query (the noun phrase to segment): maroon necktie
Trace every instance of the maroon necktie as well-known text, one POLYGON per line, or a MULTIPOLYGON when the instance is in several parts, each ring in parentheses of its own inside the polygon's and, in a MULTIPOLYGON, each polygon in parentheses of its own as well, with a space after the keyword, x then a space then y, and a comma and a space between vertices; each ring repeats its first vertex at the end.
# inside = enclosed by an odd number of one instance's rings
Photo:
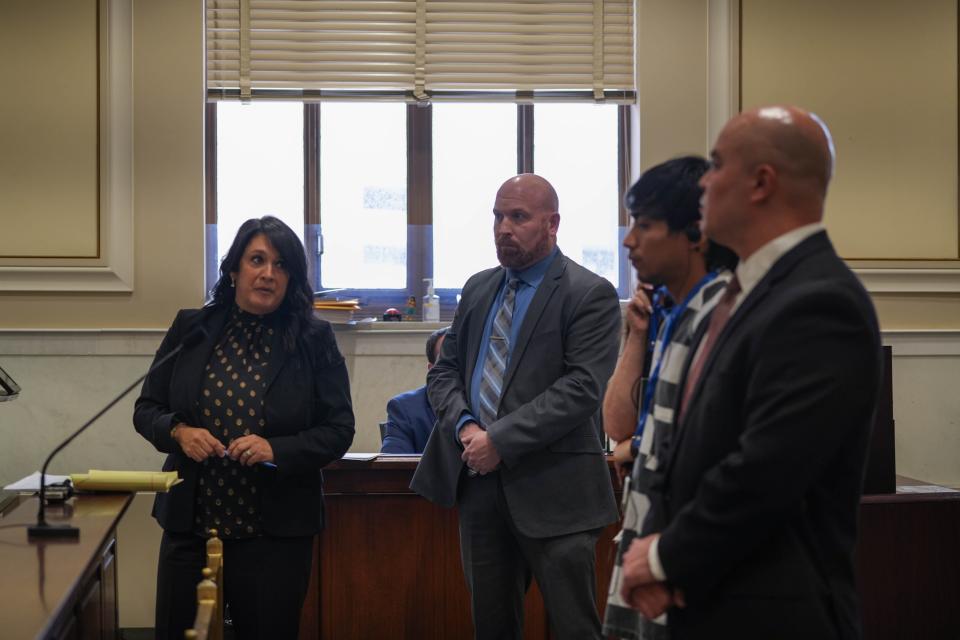
POLYGON ((692 392, 698 381, 705 363, 718 337, 728 321, 736 299, 741 290, 738 278, 735 274, 728 284, 712 314, 704 340, 703 347, 696 356, 690 367, 683 393, 680 411, 677 421, 685 414, 692 392))

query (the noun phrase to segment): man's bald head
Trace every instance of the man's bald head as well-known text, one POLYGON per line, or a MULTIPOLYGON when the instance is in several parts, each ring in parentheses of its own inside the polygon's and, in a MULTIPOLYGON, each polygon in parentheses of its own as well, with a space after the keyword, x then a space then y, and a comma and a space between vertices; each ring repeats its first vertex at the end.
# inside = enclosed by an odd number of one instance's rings
POLYGON ((832 139, 824 123, 814 114, 793 106, 772 106, 753 109, 737 115, 723 128, 711 153, 712 166, 700 183, 704 190, 701 206, 704 232, 714 241, 730 247, 743 259, 767 242, 795 228, 821 220, 827 189, 833 169, 834 152, 832 139))
POLYGON ((548 214, 557 213, 559 207, 557 194, 553 186, 545 179, 538 175, 530 173, 525 173, 512 177, 503 183, 497 193, 497 197, 503 195, 516 198, 522 198, 532 206, 548 214))
POLYGON ((518 270, 525 269, 550 254, 556 245, 556 236, 559 224, 558 199, 555 189, 546 179, 534 174, 520 174, 504 182, 497 193, 494 205, 494 233, 498 259, 503 266, 518 270))
POLYGON ((832 138, 824 122, 814 114, 794 106, 767 106, 746 111, 732 119, 727 126, 735 136, 736 146, 747 166, 766 164, 772 165, 783 180, 807 183, 806 190, 815 187, 815 195, 822 201, 825 197, 828 185, 832 175, 835 153, 832 138))

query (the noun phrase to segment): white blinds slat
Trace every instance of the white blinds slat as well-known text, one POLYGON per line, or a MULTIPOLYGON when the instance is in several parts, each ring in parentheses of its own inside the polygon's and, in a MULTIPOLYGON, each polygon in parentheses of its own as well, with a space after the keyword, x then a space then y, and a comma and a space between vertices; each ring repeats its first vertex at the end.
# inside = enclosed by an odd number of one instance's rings
POLYGON ((250 4, 249 0, 240 0, 239 13, 239 80, 241 99, 246 102, 250 100, 251 94, 251 79, 250 36, 251 29, 250 20, 250 4))
POLYGON ((279 89, 321 93, 325 90, 342 89, 379 91, 388 88, 426 100, 432 92, 523 91, 580 92, 599 101, 606 94, 634 94, 633 0, 490 0, 486 2, 441 0, 206 0, 208 86, 213 97, 239 91, 256 99, 260 92, 279 89))

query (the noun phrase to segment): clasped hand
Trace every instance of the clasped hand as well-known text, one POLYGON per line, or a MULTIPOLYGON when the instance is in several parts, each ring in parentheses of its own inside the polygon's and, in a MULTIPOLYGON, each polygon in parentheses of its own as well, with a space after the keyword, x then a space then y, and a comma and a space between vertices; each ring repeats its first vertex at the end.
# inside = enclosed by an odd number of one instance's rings
POLYGON ((201 462, 207 458, 228 456, 244 465, 249 466, 263 462, 273 462, 273 450, 268 440, 256 435, 246 435, 231 441, 229 447, 225 446, 205 428, 192 427, 181 423, 176 428, 174 438, 186 455, 194 461, 201 462))
POLYGON ((487 432, 474 422, 467 422, 460 432, 460 441, 464 448, 461 458, 466 463, 467 467, 482 475, 489 473, 499 465, 501 459, 492 442, 487 432))
POLYGON ((621 598, 631 607, 638 610, 647 618, 651 620, 659 616, 672 606, 685 607, 683 592, 678 589, 671 589, 663 582, 658 581, 653 575, 649 563, 649 549, 654 539, 659 538, 659 533, 634 540, 622 559, 622 573, 621 598))

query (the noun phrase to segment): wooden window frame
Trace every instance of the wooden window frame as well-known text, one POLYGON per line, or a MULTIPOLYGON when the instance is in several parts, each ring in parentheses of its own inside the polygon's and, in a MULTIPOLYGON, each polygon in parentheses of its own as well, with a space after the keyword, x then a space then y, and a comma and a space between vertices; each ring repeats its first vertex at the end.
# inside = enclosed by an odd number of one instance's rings
MULTIPOLYGON (((365 312, 378 316, 388 307, 403 309, 409 296, 415 296, 419 305, 424 293, 423 279, 433 277, 432 229, 433 225, 432 190, 432 106, 428 104, 407 104, 406 108, 407 218, 406 289, 343 289, 337 295, 363 298, 365 312)), ((312 287, 322 290, 322 232, 320 140, 321 103, 305 101, 303 125, 304 151, 303 235, 312 287)), ((205 109, 205 225, 207 256, 205 263, 206 290, 210 291, 218 276, 218 259, 209 255, 216 252, 217 191, 217 102, 208 102, 205 109)), ((517 173, 534 173, 534 104, 521 102, 517 107, 517 173)), ((631 176, 629 142, 631 137, 629 105, 618 105, 618 171, 616 176, 618 193, 626 193, 631 176)), ((630 266, 622 248, 618 248, 619 294, 622 299, 630 296, 630 266)), ((441 318, 452 318, 459 288, 436 289, 441 301, 441 318)), ((620 201, 617 224, 623 236, 629 228, 631 219, 620 201)))

